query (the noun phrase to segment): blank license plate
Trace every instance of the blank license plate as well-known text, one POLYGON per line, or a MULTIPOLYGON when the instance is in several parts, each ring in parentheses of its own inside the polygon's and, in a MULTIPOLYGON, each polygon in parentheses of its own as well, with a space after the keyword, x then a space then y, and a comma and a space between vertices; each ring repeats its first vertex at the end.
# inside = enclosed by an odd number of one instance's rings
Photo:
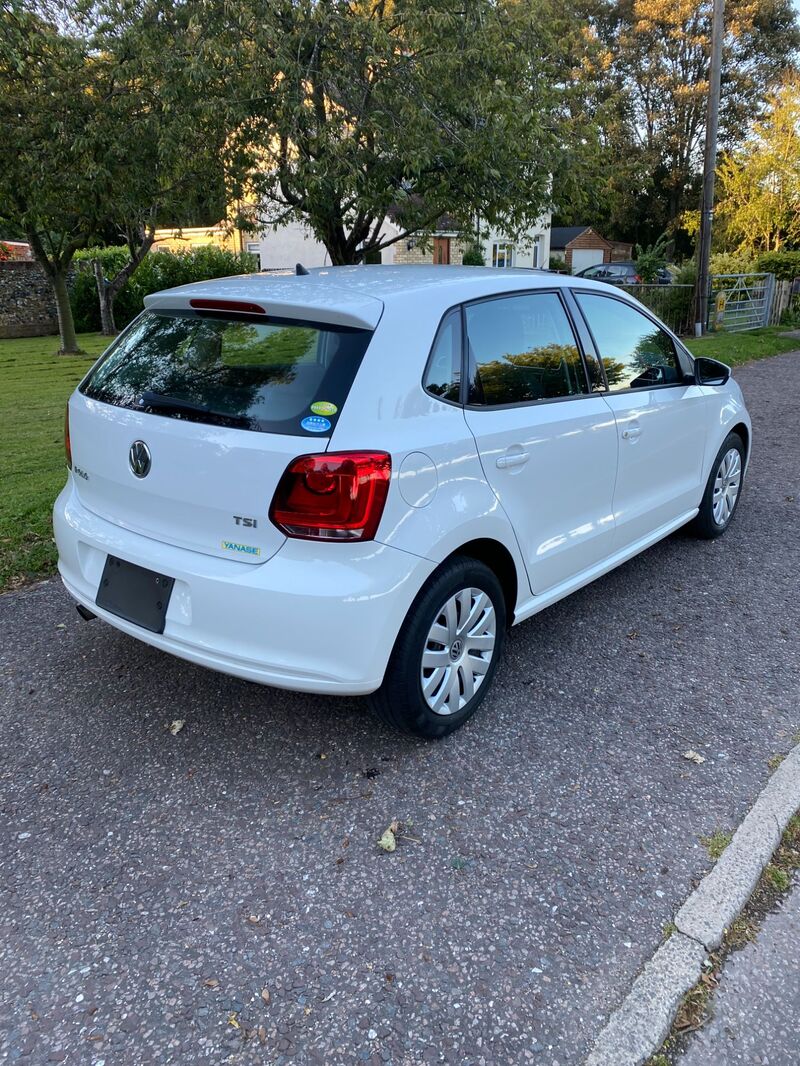
POLYGON ((167 609, 174 583, 174 579, 109 555, 104 568, 95 602, 98 607, 155 633, 163 633, 167 609))

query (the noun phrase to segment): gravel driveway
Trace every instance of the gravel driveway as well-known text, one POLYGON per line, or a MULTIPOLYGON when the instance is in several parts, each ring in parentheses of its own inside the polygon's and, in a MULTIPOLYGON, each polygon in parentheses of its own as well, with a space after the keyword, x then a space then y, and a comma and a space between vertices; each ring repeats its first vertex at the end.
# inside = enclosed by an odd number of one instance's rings
POLYGON ((170 658, 97 622, 82 622, 56 580, 0 598, 2 685, 0 693, 0 1058, 28 1063, 459 1063, 576 1063, 660 940, 663 928, 710 862, 698 836, 736 826, 766 779, 771 755, 788 749, 800 724, 799 596, 800 517, 800 354, 789 354, 738 371, 755 423, 756 450, 738 516, 722 540, 698 543, 683 531, 514 631, 494 689, 476 720, 450 739, 434 744, 395 737, 371 721, 361 701, 317 698, 259 688, 170 658), (393 818, 406 825, 394 855, 376 849, 376 841, 393 818), (690 747, 706 756, 701 766, 682 758, 690 747), (187 724, 175 737, 165 727, 179 717, 187 724))

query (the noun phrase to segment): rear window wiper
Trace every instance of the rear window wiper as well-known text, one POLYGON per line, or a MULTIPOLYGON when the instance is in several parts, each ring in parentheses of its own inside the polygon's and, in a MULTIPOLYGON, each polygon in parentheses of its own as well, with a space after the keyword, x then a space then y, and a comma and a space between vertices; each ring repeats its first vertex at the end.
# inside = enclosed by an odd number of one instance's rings
POLYGON ((216 421, 247 428, 251 427, 251 419, 243 416, 216 411, 204 405, 150 391, 145 391, 140 396, 136 404, 137 408, 146 410, 167 412, 171 411, 178 414, 183 412, 201 415, 210 421, 216 421))

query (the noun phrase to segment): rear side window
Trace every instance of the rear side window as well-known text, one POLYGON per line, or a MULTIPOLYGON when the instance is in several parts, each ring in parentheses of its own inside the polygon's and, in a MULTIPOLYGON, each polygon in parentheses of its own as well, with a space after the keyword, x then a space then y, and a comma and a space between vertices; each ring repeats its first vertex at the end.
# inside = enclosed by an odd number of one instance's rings
POLYGON ((538 401, 575 395, 586 391, 586 381, 579 349, 564 307, 556 293, 530 293, 479 302, 466 307, 466 325, 470 357, 470 375, 469 404, 485 406, 538 401))
POLYGON ((455 309, 449 312, 442 321, 429 358, 423 382, 426 390, 437 397, 455 402, 459 402, 460 394, 461 362, 461 318, 459 309, 455 309))
POLYGON ((622 301, 600 295, 576 292, 575 296, 583 312, 594 339, 605 369, 610 392, 663 385, 680 384, 683 380, 683 372, 671 337, 644 314, 622 301))
POLYGON ((80 388, 85 395, 107 403, 181 419, 266 432, 311 436, 329 432, 345 401, 371 336, 371 331, 274 318, 258 319, 160 310, 143 313, 91 373, 80 388))

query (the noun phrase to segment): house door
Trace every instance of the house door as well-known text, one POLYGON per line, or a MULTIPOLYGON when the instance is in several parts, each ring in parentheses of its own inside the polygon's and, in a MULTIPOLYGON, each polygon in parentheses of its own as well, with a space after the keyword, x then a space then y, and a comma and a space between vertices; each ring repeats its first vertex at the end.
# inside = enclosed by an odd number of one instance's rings
POLYGON ((439 265, 450 265, 450 237, 433 237, 433 263, 439 265))

